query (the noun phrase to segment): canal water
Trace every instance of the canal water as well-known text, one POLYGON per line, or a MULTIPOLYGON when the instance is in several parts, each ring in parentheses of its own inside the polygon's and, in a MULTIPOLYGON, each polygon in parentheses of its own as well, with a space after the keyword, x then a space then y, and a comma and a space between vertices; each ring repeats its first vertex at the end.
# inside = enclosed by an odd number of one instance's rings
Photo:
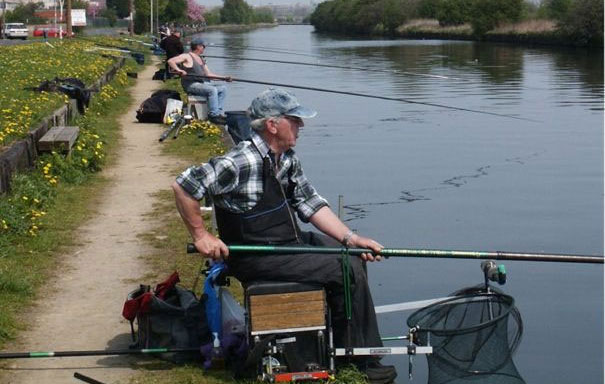
MULTIPOLYGON (((208 47, 205 54, 363 67, 373 71, 334 69, 211 58, 207 61, 213 71, 241 78, 325 88, 413 100, 508 115, 530 120, 515 119, 413 104, 292 89, 302 103, 318 110, 318 116, 307 121, 296 148, 307 174, 320 193, 336 207, 339 195, 344 195, 345 219, 351 227, 389 247, 603 254, 603 53, 556 47, 528 47, 470 42, 427 40, 368 40, 336 39, 315 34, 311 26, 283 26, 240 33, 210 32, 203 37, 220 46, 208 47)), ((509 281, 501 288, 515 298, 524 322, 524 337, 513 360, 527 383, 603 383, 603 266, 526 262, 505 262, 509 281)), ((482 281, 480 261, 394 258, 368 266, 375 305, 440 297, 482 281)), ((234 82, 228 86, 227 110, 245 110, 252 98, 266 87, 234 82)), ((383 336, 404 334, 408 312, 378 316, 383 336)), ((427 370, 425 358, 417 356, 413 382, 426 383, 427 370)), ((399 368, 398 383, 408 383, 406 358, 387 358, 399 368)))

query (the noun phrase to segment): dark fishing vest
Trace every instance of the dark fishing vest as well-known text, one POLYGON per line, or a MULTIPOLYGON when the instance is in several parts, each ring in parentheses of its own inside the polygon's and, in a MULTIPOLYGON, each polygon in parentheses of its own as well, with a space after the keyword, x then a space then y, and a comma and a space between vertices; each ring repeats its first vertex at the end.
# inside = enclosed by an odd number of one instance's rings
MULTIPOLYGON (((292 210, 287 202, 286 193, 276 177, 275 171, 268 156, 263 159, 263 195, 256 205, 251 209, 243 213, 232 213, 225 209, 215 206, 215 211, 218 229, 221 240, 228 244, 292 244, 301 243, 301 233, 292 210)), ((292 193, 294 185, 288 186, 288 192, 292 193)))

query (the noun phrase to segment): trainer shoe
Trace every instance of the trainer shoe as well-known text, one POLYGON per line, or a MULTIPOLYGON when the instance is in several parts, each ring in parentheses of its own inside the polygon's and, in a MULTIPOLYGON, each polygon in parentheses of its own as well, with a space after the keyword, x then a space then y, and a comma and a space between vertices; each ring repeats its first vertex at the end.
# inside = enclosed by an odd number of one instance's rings
POLYGON ((225 125, 226 123, 226 116, 222 115, 209 115, 208 117, 209 121, 215 124, 221 125, 225 125))

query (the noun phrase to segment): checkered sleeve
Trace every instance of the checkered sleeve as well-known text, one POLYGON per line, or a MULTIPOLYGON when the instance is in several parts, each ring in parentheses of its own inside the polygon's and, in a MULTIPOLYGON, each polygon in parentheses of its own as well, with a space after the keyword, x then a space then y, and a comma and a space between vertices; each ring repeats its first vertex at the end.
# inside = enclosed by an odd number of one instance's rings
POLYGON ((230 192, 237 186, 239 171, 237 166, 233 159, 226 157, 218 157, 212 159, 207 163, 197 166, 190 167, 177 177, 176 182, 189 194, 197 200, 201 200, 205 194, 215 195, 230 192))
POLYGON ((302 167, 299 161, 295 157, 293 164, 293 168, 291 180, 295 185, 294 192, 292 198, 292 204, 297 211, 298 216, 300 220, 306 223, 309 222, 310 218, 321 208, 325 206, 329 206, 328 202, 323 197, 319 195, 304 174, 302 167))

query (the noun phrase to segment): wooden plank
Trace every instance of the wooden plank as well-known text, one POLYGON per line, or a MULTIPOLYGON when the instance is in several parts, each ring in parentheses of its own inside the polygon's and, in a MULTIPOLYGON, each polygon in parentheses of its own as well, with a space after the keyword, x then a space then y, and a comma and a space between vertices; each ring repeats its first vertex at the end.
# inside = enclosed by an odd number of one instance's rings
POLYGON ((258 316, 251 318, 251 324, 252 332, 282 329, 300 328, 307 327, 321 326, 325 325, 325 314, 322 312, 306 312, 304 313, 294 312, 284 313, 268 315, 258 316))
POLYGON ((284 303, 268 305, 251 305, 250 312, 252 316, 278 314, 292 312, 324 312, 325 302, 322 300, 317 300, 315 301, 310 301, 302 303, 300 302, 296 302, 284 303))
POLYGON ((324 290, 258 295, 253 295, 249 297, 250 305, 249 309, 251 326, 253 332, 272 330, 310 327, 321 326, 325 326, 326 307, 324 290))
POLYGON ((323 290, 314 290, 316 291, 311 291, 287 293, 283 293, 259 295, 254 295, 250 296, 250 302, 251 306, 260 305, 275 305, 293 302, 307 302, 311 301, 324 300, 324 295, 325 295, 323 290))
POLYGON ((68 152, 70 151, 77 138, 80 129, 76 126, 60 126, 51 128, 37 143, 39 153, 40 152, 49 152, 55 150, 60 150, 68 152))

